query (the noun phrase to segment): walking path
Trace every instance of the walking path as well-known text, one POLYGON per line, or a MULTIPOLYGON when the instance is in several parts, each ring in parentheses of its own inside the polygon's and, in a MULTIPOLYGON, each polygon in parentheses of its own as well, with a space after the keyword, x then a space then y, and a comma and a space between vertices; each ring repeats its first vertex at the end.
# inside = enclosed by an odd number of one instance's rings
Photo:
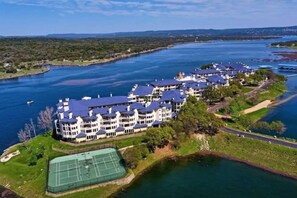
POLYGON ((260 134, 252 133, 250 133, 242 131, 235 129, 233 129, 225 127, 220 129, 221 131, 233 134, 238 134, 242 136, 242 137, 246 137, 259 140, 266 142, 275 144, 288 147, 297 149, 297 143, 295 143, 279 139, 278 139, 271 137, 267 137, 260 134))

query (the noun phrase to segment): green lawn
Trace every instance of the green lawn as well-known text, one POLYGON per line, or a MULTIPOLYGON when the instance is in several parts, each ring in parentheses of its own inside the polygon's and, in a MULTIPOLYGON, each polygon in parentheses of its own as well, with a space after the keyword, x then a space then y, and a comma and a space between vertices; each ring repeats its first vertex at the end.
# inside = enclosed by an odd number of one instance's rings
POLYGON ((201 142, 200 142, 195 139, 191 138, 189 138, 185 139, 185 140, 181 142, 180 147, 177 151, 177 154, 182 156, 192 154, 198 152, 200 150, 201 142))
POLYGON ((265 108, 261 109, 257 111, 247 114, 245 115, 252 120, 254 122, 258 121, 259 120, 267 115, 269 111, 269 108, 265 108))
POLYGON ((249 87, 243 87, 240 89, 241 93, 247 93, 253 90, 253 88, 249 87))
POLYGON ((271 144, 257 140, 246 138, 240 138, 234 135, 225 133, 220 133, 213 137, 210 137, 209 143, 212 151, 219 152, 248 162, 268 168, 286 173, 293 176, 297 176, 297 150, 290 148, 273 144, 271 144))
POLYGON ((257 102, 259 103, 266 100, 275 99, 279 96, 286 92, 287 88, 285 84, 285 82, 275 82, 274 84, 270 86, 267 90, 260 93, 257 102))
POLYGON ((139 136, 141 137, 131 137, 123 139, 115 140, 110 139, 109 141, 101 142, 94 142, 93 144, 89 144, 76 146, 72 146, 60 143, 61 142, 56 141, 54 145, 53 143, 54 148, 57 148, 65 150, 69 150, 85 148, 90 148, 99 145, 109 144, 113 144, 119 148, 123 148, 128 146, 135 145, 142 143, 144 139, 143 136, 139 136))
MULTIPOLYGON (((54 139, 49 135, 39 135, 27 143, 27 148, 19 146, 12 150, 13 151, 19 149, 21 153, 20 155, 13 158, 7 163, 0 163, 0 185, 6 186, 8 184, 11 189, 21 196, 33 198, 45 197, 46 180, 47 176, 47 166, 48 160, 52 159, 56 157, 64 155, 64 154, 57 152, 53 151, 51 147, 56 147, 64 149, 75 149, 80 147, 74 147, 67 145, 62 144, 58 141, 54 139), (28 165, 33 152, 39 151, 38 150, 43 147, 45 148, 45 152, 44 157, 38 160, 36 166, 30 166, 28 165)), ((83 192, 76 193, 62 197, 98 197, 98 195, 105 197, 109 196, 113 192, 117 189, 121 187, 116 185, 110 185, 94 189, 83 192)), ((130 138, 113 141, 112 142, 120 147, 124 147, 129 146, 140 143, 144 139, 141 137, 133 137, 135 138, 130 138)))

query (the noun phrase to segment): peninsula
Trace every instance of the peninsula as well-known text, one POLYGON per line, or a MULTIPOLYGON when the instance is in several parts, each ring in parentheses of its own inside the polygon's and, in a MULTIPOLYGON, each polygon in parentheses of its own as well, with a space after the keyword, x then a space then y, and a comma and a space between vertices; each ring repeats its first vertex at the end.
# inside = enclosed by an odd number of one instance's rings
MULTIPOLYGON (((167 92, 159 105, 153 101, 148 105, 141 107, 135 103, 144 103, 149 100, 157 100, 156 95, 147 96, 147 86, 135 86, 130 94, 130 99, 134 104, 124 104, 125 108, 120 105, 114 106, 117 102, 124 103, 130 102, 118 97, 110 98, 114 100, 84 98, 80 101, 68 100, 58 103, 58 119, 55 123, 57 132, 50 131, 31 139, 27 139, 24 143, 6 151, 5 155, 19 150, 21 154, 0 165, 1 180, 0 184, 13 190, 24 197, 37 197, 58 196, 67 197, 80 196, 97 197, 98 193, 103 197, 107 197, 125 187, 129 186, 129 182, 134 176, 138 177, 141 173, 159 161, 165 158, 187 156, 192 154, 209 155, 214 155, 242 162, 274 173, 296 178, 297 174, 295 167, 290 163, 296 161, 296 150, 277 143, 270 144, 266 139, 248 138, 238 137, 233 134, 226 133, 219 129, 225 124, 213 114, 207 111, 208 106, 204 101, 212 105, 231 95, 235 96, 237 102, 231 105, 231 111, 225 107, 225 111, 235 115, 250 106, 243 105, 238 107, 240 95, 245 94, 250 97, 261 96, 254 101, 255 104, 267 99, 271 100, 284 93, 285 89, 281 88, 285 79, 281 76, 275 75, 265 70, 254 71, 242 64, 225 65, 221 64, 210 64, 194 71, 191 76, 184 76, 181 72, 175 80, 163 80, 151 83, 152 91, 167 92), (103 185, 77 189, 59 193, 55 195, 49 193, 45 194, 46 180, 48 174, 48 161, 57 157, 62 156, 101 149, 107 147, 116 147, 121 152, 129 171, 122 184, 107 183, 103 185), (78 126, 94 128, 100 125, 94 125, 93 115, 86 114, 82 108, 85 105, 99 104, 108 106, 107 101, 114 108, 95 108, 90 114, 97 113, 96 119, 107 119, 101 123, 103 128, 93 135, 91 131, 74 126, 69 128, 74 120, 89 123, 78 126), (127 122, 127 118, 116 121, 109 120, 110 116, 126 116, 133 122, 132 116, 140 115, 139 121, 144 120, 142 124, 127 126, 125 128, 113 127, 115 123, 127 122), (170 93, 177 94, 181 85, 184 90, 186 96, 171 97, 170 93), (164 108, 164 114, 154 115, 164 108), (176 115, 175 120, 165 116, 176 115), (117 134, 126 134, 125 136, 113 137, 117 134), (290 160, 283 161, 274 159, 285 158, 290 160), (67 108, 71 108, 72 115, 69 114, 67 108), (57 137, 67 141, 56 141, 57 137), (269 82, 265 86, 261 86, 263 82, 269 82), (75 110, 79 104, 81 111, 75 110), (79 134, 74 134, 76 129, 79 129, 79 134), (166 97, 170 102, 166 106, 166 97), (153 123, 158 128, 152 128, 153 123), (26 174, 19 172, 26 170, 26 174), (202 92, 196 91, 203 88, 202 92), (201 82, 195 82, 198 78, 201 82), (258 82, 262 88, 258 88, 258 82), (253 84, 254 88, 248 88, 253 84), (151 113, 154 119, 150 119, 151 113), (172 102, 174 109, 170 106, 172 102), (232 88, 228 89, 231 83, 232 88), (241 82, 242 86, 236 82, 241 82), (165 88, 173 90, 163 90, 165 88), (224 79, 228 76, 228 80, 224 79), (261 159, 265 156, 265 160, 261 159)), ((239 117, 235 117, 229 127, 247 128, 246 122, 252 127, 257 125, 239 117)), ((254 122, 260 118, 258 112, 256 116, 247 114, 254 122)), ((281 130, 276 124, 268 130, 281 130)))

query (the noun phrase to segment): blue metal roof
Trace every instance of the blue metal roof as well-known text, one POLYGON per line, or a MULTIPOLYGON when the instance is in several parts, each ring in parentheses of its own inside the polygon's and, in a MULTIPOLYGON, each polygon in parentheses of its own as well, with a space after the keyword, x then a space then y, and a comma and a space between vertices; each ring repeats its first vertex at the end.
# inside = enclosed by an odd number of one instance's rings
POLYGON ((106 134, 106 131, 102 129, 101 129, 95 134, 100 135, 106 134))
POLYGON ((76 119, 72 118, 71 119, 67 118, 64 118, 60 120, 62 123, 75 123, 78 121, 76 119))
POLYGON ((162 124, 162 121, 155 120, 152 124, 154 126, 156 126, 162 124))
POLYGON ((120 132, 125 130, 125 128, 124 127, 120 127, 120 126, 114 130, 117 132, 120 132))
POLYGON ((122 112, 121 113, 121 114, 126 115, 134 115, 136 113, 133 111, 124 111, 122 112))
POLYGON ((181 85, 181 82, 174 79, 168 79, 164 80, 161 80, 153 82, 150 84, 153 85, 154 87, 161 86, 166 86, 177 85, 181 85))
POLYGON ((162 92, 162 96, 160 100, 160 101, 164 101, 166 102, 170 101, 177 102, 183 102, 186 97, 186 96, 182 94, 180 90, 168 90, 170 91, 166 91, 162 92))
POLYGON ((108 114, 103 114, 102 117, 116 117, 116 114, 114 113, 106 113, 108 114))
POLYGON ((145 128, 149 127, 146 125, 148 124, 136 124, 134 127, 134 129, 145 128))
POLYGON ((81 118, 86 121, 93 121, 97 119, 97 117, 95 116, 89 116, 81 118))
POLYGON ((88 136, 84 133, 80 133, 75 137, 78 138, 82 138, 88 136))
POLYGON ((140 113, 152 112, 153 111, 160 108, 160 103, 158 102, 151 102, 149 106, 148 107, 144 107, 144 108, 139 110, 140 113))
POLYGON ((203 75, 206 74, 211 74, 220 73, 220 71, 213 69, 205 69, 201 70, 203 69, 199 69, 197 70, 196 70, 192 73, 197 74, 203 75))
POLYGON ((133 91, 131 91, 131 93, 137 96, 143 96, 152 95, 153 93, 153 91, 154 87, 150 86, 137 86, 135 90, 133 91))
POLYGON ((184 88, 188 89, 191 88, 197 90, 204 89, 208 86, 210 86, 205 82, 192 82, 190 83, 186 83, 184 84, 184 88))
POLYGON ((226 84, 227 82, 225 79, 218 75, 212 75, 214 76, 209 76, 207 79, 209 82, 214 83, 226 84))

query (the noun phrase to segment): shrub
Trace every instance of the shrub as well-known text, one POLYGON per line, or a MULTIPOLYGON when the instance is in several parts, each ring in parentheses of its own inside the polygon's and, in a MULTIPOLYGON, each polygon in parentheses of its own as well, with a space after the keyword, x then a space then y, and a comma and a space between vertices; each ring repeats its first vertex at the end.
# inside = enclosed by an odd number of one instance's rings
POLYGON ((29 160, 29 164, 27 165, 31 166, 35 166, 37 164, 37 160, 38 160, 36 155, 34 154, 32 154, 29 160))

